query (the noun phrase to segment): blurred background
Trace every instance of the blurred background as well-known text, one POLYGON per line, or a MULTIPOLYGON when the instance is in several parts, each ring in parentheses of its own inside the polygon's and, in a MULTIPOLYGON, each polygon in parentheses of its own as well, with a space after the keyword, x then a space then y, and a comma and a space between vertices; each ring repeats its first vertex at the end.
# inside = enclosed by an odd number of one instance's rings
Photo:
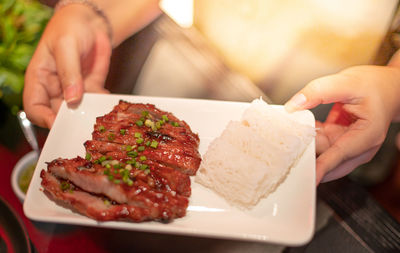
MULTIPOLYGON (((161 0, 160 5, 164 12, 158 19, 114 49, 106 87, 114 93, 133 94, 151 96, 166 96, 241 101, 250 101, 261 96, 270 103, 282 104, 309 81, 321 76, 334 73, 350 66, 362 64, 385 64, 400 44, 398 10, 398 1, 393 0, 203 0, 161 0)), ((15 115, 22 107, 21 98, 24 82, 24 72, 42 32, 52 13, 52 7, 58 1, 16 0, 0 0, 0 144, 12 151, 23 155, 28 149, 15 115)), ((400 128, 397 124, 392 124, 387 140, 374 160, 358 169, 349 178, 365 187, 400 221, 400 205, 393 204, 393 200, 400 199, 400 176, 398 152, 394 144, 394 137, 400 128)), ((313 111, 317 119, 323 120, 331 105, 319 107, 313 111)), ((39 139, 44 143, 48 130, 37 128, 39 139)))

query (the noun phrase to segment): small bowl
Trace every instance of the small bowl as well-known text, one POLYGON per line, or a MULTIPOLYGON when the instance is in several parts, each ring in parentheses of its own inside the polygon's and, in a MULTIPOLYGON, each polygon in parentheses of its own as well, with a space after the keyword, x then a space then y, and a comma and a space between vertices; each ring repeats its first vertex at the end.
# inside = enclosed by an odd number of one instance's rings
POLYGON ((15 194, 23 204, 26 195, 22 190, 19 185, 19 180, 23 172, 28 168, 33 165, 37 163, 38 159, 38 155, 36 151, 31 151, 22 157, 17 163, 13 169, 11 176, 11 182, 12 188, 15 194))

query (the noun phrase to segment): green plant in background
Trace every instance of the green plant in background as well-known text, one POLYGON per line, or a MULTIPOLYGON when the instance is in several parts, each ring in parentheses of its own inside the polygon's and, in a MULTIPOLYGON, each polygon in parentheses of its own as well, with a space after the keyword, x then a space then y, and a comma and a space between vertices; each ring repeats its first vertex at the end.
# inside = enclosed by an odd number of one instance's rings
POLYGON ((22 107, 22 94, 24 83, 24 77, 25 71, 46 24, 52 15, 52 9, 42 4, 38 1, 32 0, 0 0, 0 102, 4 103, 14 114, 22 107))

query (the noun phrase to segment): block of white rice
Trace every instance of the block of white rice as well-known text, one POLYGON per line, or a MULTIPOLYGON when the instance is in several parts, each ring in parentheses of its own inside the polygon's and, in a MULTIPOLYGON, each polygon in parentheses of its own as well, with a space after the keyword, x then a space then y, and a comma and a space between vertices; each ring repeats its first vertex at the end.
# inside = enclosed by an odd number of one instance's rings
POLYGON ((241 121, 231 121, 220 136, 211 142, 204 156, 195 180, 199 183, 210 188, 223 197, 230 203, 241 208, 251 208, 258 203, 260 199, 266 197, 277 188, 280 183, 285 179, 291 168, 315 136, 315 128, 311 126, 300 123, 294 119, 292 115, 279 108, 269 105, 260 99, 252 101, 250 107, 243 113, 241 121))

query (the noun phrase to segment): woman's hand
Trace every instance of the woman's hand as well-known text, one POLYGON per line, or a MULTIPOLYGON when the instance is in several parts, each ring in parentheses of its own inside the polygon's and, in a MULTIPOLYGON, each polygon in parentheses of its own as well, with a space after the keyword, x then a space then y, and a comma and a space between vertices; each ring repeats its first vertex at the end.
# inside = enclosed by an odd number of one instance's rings
POLYGON ((365 66, 360 66, 347 69, 337 74, 320 78, 311 82, 284 105, 290 111, 313 108, 320 104, 326 104, 335 103, 330 112, 325 122, 316 122, 317 132, 316 142, 317 158, 316 165, 317 183, 333 180, 345 176, 358 166, 371 160, 381 146, 386 136, 389 125, 393 118, 399 114, 400 100, 400 69, 393 67, 365 66))
POLYGON ((104 84, 108 70, 112 48, 105 21, 94 12, 90 7, 80 4, 70 4, 57 11, 49 22, 27 69, 25 77, 25 85, 23 97, 24 109, 32 122, 40 126, 51 128, 57 112, 63 99, 70 105, 74 105, 80 101, 85 91, 105 93, 104 84))

